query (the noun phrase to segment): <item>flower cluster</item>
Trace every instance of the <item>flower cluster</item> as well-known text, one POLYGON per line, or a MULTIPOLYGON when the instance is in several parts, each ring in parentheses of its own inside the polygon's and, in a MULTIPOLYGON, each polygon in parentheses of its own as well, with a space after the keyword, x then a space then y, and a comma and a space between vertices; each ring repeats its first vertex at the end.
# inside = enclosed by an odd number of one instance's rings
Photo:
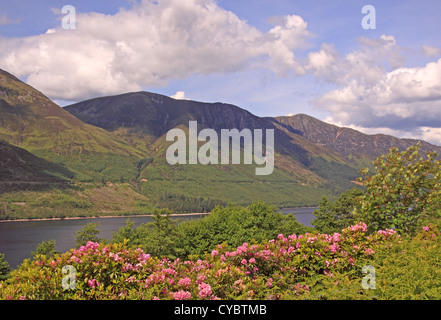
POLYGON ((367 227, 362 222, 331 235, 316 233, 285 236, 281 234, 265 243, 252 244, 244 243, 233 250, 225 244, 219 245, 202 259, 194 260, 171 260, 152 257, 139 248, 131 248, 126 244, 102 244, 90 242, 86 245, 50 259, 43 257, 33 261, 27 261, 17 270, 13 272, 7 286, 3 285, 0 297, 36 299, 170 299, 178 300, 195 299, 248 299, 289 298, 307 293, 312 286, 308 282, 314 274, 332 278, 336 270, 340 272, 360 268, 373 258, 379 246, 398 237, 394 230, 384 230, 371 235, 366 234, 367 227), (67 290, 62 287, 62 281, 66 274, 62 273, 62 267, 68 265, 74 266, 76 273, 75 289, 67 290))

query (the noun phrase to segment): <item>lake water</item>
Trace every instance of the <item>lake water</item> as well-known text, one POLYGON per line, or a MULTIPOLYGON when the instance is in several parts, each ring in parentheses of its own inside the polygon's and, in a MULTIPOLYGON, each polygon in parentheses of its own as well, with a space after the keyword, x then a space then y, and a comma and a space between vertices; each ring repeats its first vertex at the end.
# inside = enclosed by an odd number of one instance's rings
MULTIPOLYGON (((31 252, 36 250, 36 247, 43 241, 52 240, 56 240, 56 249, 60 252, 66 252, 71 248, 75 247, 76 232, 80 230, 86 223, 97 223, 100 232, 98 236, 107 240, 111 240, 114 233, 124 226, 129 217, 116 217, 112 218, 97 218, 70 220, 27 221, 0 222, 0 253, 5 254, 5 259, 13 269, 25 259, 31 257, 31 252)), ((314 218, 313 211, 317 208, 293 208, 291 209, 281 209, 282 214, 293 213, 299 222, 305 225, 311 226, 310 222, 314 218)), ((153 221, 152 217, 130 217, 135 226, 145 223, 153 221)), ((190 215, 175 218, 192 219, 198 219, 205 215, 190 215)))

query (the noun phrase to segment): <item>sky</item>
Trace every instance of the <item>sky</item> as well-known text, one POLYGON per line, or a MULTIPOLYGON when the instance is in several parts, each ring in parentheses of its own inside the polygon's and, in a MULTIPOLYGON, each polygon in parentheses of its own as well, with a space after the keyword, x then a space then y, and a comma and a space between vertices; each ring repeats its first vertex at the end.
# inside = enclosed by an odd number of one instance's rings
POLYGON ((61 106, 96 97, 138 91, 149 91, 181 99, 234 104, 258 116, 283 116, 304 113, 336 125, 350 127, 369 134, 382 133, 400 137, 422 139, 441 146, 441 0, 400 1, 316 0, 89 0, 42 1, 22 0, 0 0, 0 67, 36 88, 61 106))

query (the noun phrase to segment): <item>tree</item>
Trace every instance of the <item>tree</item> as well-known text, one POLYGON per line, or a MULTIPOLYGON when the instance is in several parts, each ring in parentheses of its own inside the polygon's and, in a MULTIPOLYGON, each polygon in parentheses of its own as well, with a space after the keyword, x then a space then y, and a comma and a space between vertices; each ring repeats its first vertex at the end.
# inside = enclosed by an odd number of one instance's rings
POLYGON ((341 231, 344 228, 354 223, 355 222, 353 214, 359 197, 363 195, 363 191, 358 188, 353 188, 341 194, 337 200, 332 204, 324 195, 319 204, 319 208, 314 211, 314 218, 311 223, 319 232, 328 234, 341 231))
POLYGON ((260 242, 276 238, 281 233, 285 235, 295 234, 301 234, 312 230, 298 222, 294 215, 283 215, 276 207, 260 202, 255 202, 246 207, 241 206, 229 205, 225 207, 218 206, 207 216, 199 220, 189 221, 185 221, 179 224, 179 230, 180 238, 178 244, 186 256, 191 255, 202 255, 205 251, 210 252, 216 245, 226 242, 229 246, 236 247, 241 245, 245 242, 260 242))
POLYGON ((0 253, 0 281, 6 280, 11 270, 9 265, 7 261, 5 259, 5 255, 0 253))
POLYGON ((397 148, 391 148, 389 154, 381 156, 374 162, 376 173, 371 175, 367 168, 361 170, 362 177, 358 179, 366 189, 364 194, 360 199, 359 207, 356 211, 356 217, 368 224, 371 231, 388 228, 393 228, 402 233, 413 233, 420 220, 428 215, 427 208, 433 205, 441 185, 441 162, 437 159, 437 153, 428 151, 424 157, 419 152, 422 144, 418 144, 400 152, 397 148))
POLYGON ((44 241, 37 246, 36 251, 32 252, 32 256, 35 257, 39 255, 44 255, 48 257, 51 257, 58 253, 56 250, 56 240, 51 240, 47 241, 44 241))
POLYGON ((178 222, 171 217, 172 211, 168 209, 155 209, 153 216, 153 222, 142 224, 137 230, 135 239, 141 246, 145 252, 147 252, 153 256, 162 257, 166 257, 174 259, 178 256, 177 250, 178 252, 177 244, 179 240, 179 237, 177 229, 178 222))
POLYGON ((125 226, 121 227, 116 233, 113 233, 112 241, 110 242, 115 243, 123 243, 125 239, 126 240, 129 240, 128 243, 129 246, 134 246, 139 245, 139 238, 138 233, 136 228, 134 228, 134 223, 132 220, 128 219, 127 218, 125 226))
POLYGON ((76 242, 76 246, 79 247, 87 244, 88 241, 96 242, 100 242, 102 240, 101 239, 97 237, 100 232, 98 229, 98 224, 91 223, 87 223, 89 224, 84 225, 82 229, 77 232, 76 242))

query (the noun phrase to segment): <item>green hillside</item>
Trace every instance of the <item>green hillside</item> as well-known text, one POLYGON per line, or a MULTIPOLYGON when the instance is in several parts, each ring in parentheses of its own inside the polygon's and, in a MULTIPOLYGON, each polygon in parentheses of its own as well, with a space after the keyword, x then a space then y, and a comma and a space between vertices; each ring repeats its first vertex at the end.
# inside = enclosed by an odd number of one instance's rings
MULTIPOLYGON (((352 187, 360 169, 374 159, 371 154, 363 149, 352 158, 343 147, 347 145, 354 149, 354 141, 342 139, 359 135, 338 134, 338 146, 325 142, 335 133, 329 125, 311 117, 273 118, 258 117, 236 106, 222 103, 205 103, 188 100, 176 100, 162 95, 146 92, 138 92, 92 99, 61 108, 41 93, 5 71, 0 70, 0 139, 13 146, 28 152, 28 161, 22 162, 20 171, 15 164, 19 163, 9 152, 1 152, 0 159, 3 167, 0 176, 3 187, 0 203, 2 217, 10 219, 19 218, 139 214, 150 213, 156 207, 167 207, 177 212, 208 212, 217 204, 237 203, 244 206, 258 199, 279 207, 316 206, 323 195, 333 200, 342 192, 352 187), (181 128, 188 137, 189 121, 197 121, 198 131, 207 128, 213 129, 219 136, 222 129, 274 130, 274 171, 268 176, 257 176, 255 172, 256 164, 190 164, 170 165, 166 160, 166 151, 173 141, 166 141, 166 133, 173 128, 181 128), (6 183, 9 172, 16 172, 14 186, 6 183), (25 178, 19 171, 35 174, 25 178), (24 183, 31 178, 36 181, 24 183), (70 187, 59 186, 61 182, 70 187), (320 140, 319 132, 325 140, 320 140)), ((402 140, 391 138, 386 141, 391 145, 402 140)))

